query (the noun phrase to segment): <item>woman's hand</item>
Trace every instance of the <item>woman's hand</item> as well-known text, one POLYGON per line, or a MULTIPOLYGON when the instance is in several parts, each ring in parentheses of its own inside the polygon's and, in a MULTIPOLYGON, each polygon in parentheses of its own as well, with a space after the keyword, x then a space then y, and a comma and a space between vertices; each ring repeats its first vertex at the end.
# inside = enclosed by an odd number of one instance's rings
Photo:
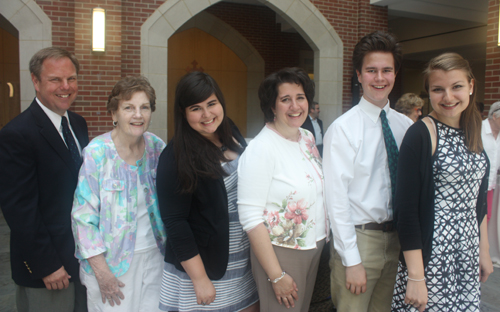
POLYGON ((407 304, 411 305, 419 310, 419 312, 423 312, 426 307, 428 299, 428 293, 425 281, 414 281, 408 280, 407 285, 406 296, 404 302, 407 304))
POLYGON ((105 304, 107 299, 111 306, 114 306, 114 304, 120 305, 122 300, 124 299, 124 296, 120 289, 126 285, 120 281, 108 270, 108 272, 104 271, 105 272, 95 272, 97 281, 99 285, 100 290, 103 304, 105 304))
POLYGON ((193 283, 195 292, 197 299, 197 303, 203 305, 208 305, 214 301, 216 296, 216 292, 215 288, 209 278, 205 276, 205 277, 198 280, 193 280, 193 283))
POLYGON ((118 280, 111 271, 108 266, 102 253, 93 257, 87 259, 93 270, 100 289, 103 305, 108 300, 110 305, 114 306, 115 302, 118 306, 124 298, 124 296, 120 289, 126 285, 118 280))
POLYGON ((295 303, 294 300, 298 300, 298 289, 296 284, 292 277, 285 273, 285 276, 276 283, 272 283, 273 289, 275 293, 277 299, 280 304, 284 303, 287 308, 295 307, 295 303))

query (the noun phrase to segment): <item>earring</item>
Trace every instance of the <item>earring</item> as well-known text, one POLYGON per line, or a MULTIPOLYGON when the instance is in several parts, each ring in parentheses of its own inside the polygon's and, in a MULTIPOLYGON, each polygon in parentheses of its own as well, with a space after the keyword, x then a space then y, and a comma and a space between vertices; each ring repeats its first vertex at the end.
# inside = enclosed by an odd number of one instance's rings
POLYGON ((112 123, 115 128, 117 125, 117 121, 113 121, 112 123))
POLYGON ((470 92, 470 95, 472 95, 472 92, 470 92))

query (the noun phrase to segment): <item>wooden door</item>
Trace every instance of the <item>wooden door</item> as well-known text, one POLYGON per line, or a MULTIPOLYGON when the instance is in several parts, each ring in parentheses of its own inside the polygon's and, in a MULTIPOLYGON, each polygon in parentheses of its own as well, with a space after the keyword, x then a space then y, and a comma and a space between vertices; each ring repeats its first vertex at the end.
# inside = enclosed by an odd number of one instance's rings
POLYGON ((19 39, 4 29, 0 27, 0 129, 4 127, 7 123, 20 113, 20 79, 19 56, 19 39))
POLYGON ((235 122, 242 134, 246 136, 247 105, 246 101, 247 97, 247 70, 246 66, 240 58, 231 50, 216 38, 205 32, 196 28, 192 28, 176 34, 169 38, 168 45, 168 111, 167 128, 169 141, 173 136, 174 130, 174 111, 175 89, 178 82, 182 76, 191 71, 195 70, 199 70, 207 73, 215 79, 220 87, 225 99, 227 115, 235 122))

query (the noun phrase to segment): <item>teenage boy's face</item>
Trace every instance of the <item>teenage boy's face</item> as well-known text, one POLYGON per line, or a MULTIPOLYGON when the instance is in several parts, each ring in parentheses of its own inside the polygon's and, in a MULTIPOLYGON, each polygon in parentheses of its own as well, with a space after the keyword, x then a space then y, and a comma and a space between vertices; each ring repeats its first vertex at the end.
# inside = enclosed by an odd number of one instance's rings
POLYGON ((393 88, 396 75, 394 64, 394 59, 392 53, 388 52, 377 52, 371 52, 364 56, 361 72, 356 71, 358 79, 362 86, 363 90, 363 96, 366 100, 382 109, 387 103, 388 97, 393 88))

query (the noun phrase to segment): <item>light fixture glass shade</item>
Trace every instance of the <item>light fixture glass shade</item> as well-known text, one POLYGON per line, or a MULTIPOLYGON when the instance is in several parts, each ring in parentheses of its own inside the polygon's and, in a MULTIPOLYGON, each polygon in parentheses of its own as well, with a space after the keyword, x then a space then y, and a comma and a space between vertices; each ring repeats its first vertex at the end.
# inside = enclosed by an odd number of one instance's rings
POLYGON ((105 38, 106 34, 105 27, 105 10, 99 7, 93 8, 92 15, 92 51, 97 52, 105 52, 105 38))

